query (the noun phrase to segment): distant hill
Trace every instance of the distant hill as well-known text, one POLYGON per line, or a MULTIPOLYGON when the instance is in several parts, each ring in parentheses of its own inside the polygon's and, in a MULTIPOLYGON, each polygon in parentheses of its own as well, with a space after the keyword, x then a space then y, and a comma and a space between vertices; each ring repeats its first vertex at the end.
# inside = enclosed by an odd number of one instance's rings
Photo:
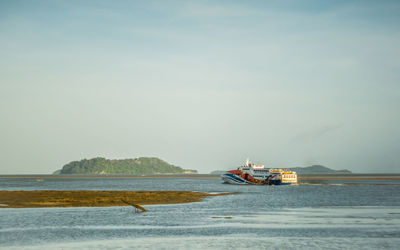
POLYGON ((57 170, 51 174, 56 175, 61 174, 61 169, 60 169, 58 170, 57 170))
POLYGON ((209 173, 212 175, 221 175, 227 171, 220 170, 216 170, 209 173))
MULTIPOLYGON (((298 174, 335 174, 333 173, 340 174, 349 174, 352 172, 350 171, 345 169, 341 170, 334 170, 321 165, 314 165, 312 166, 305 167, 301 167, 287 168, 289 169, 296 172, 298 174)), ((220 175, 226 172, 227 171, 219 170, 215 170, 217 171, 213 171, 209 174, 216 175, 220 175)))
POLYGON ((111 160, 105 158, 97 157, 89 160, 85 159, 78 161, 74 161, 64 165, 62 169, 53 173, 54 174, 123 174, 141 175, 144 174, 197 174, 197 170, 187 170, 177 166, 172 165, 158 158, 142 157, 133 159, 111 160))
POLYGON ((352 172, 346 169, 340 170, 334 170, 321 165, 313 165, 311 166, 306 167, 302 167, 288 168, 293 171, 294 171, 298 174, 341 174, 349 174, 352 172))

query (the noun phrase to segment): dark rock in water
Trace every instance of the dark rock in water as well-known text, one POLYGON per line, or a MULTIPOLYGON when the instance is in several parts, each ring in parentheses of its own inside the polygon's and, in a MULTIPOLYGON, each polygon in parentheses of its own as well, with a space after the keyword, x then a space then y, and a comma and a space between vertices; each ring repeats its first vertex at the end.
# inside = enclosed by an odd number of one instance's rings
POLYGON ((106 175, 113 174, 141 175, 152 174, 197 174, 197 170, 187 170, 177 166, 172 165, 158 158, 142 157, 133 159, 111 160, 99 157, 87 160, 86 158, 80 161, 74 161, 64 165, 60 172, 57 171, 53 174, 102 174, 106 175))
POLYGON ((147 210, 143 207, 138 204, 135 204, 127 201, 123 199, 120 200, 126 204, 133 206, 135 209, 135 211, 136 213, 141 212, 146 212, 147 210))

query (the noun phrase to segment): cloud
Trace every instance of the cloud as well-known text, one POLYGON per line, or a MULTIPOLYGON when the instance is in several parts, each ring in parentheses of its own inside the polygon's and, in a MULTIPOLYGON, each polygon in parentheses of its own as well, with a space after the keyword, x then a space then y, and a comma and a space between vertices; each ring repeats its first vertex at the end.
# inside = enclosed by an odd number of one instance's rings
POLYGON ((311 130, 304 133, 299 134, 296 136, 292 138, 293 143, 294 142, 301 143, 306 143, 314 141, 324 136, 329 133, 333 132, 341 128, 343 126, 341 125, 330 125, 326 126, 311 130))
POLYGON ((259 13, 258 9, 249 8, 249 7, 230 4, 218 5, 211 5, 207 4, 207 5, 196 2, 197 3, 189 3, 185 5, 181 10, 180 14, 184 17, 193 18, 227 18, 246 17, 254 15, 259 13))

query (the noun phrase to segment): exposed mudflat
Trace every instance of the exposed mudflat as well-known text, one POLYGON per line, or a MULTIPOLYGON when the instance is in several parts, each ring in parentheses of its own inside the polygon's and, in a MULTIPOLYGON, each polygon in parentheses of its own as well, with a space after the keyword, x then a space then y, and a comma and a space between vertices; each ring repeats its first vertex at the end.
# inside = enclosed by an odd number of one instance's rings
POLYGON ((212 193, 202 192, 180 191, 66 191, 44 190, 38 191, 0 191, 0 208, 27 208, 50 207, 99 207, 122 206, 130 206, 123 201, 135 204, 145 205, 156 204, 175 204, 195 202, 201 201, 203 198, 211 196, 228 195, 230 193, 212 193))

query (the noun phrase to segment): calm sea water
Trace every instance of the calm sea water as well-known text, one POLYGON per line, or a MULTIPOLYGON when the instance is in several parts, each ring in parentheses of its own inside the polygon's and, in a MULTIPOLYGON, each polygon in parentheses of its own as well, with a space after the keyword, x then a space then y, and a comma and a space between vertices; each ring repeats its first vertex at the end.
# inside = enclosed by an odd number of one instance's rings
POLYGON ((42 182, 37 182, 32 179, 0 179, 0 190, 180 190, 214 192, 241 192, 235 195, 206 198, 203 202, 177 205, 160 205, 144 206, 150 211, 140 214, 133 213, 132 207, 83 208, 58 208, 0 209, 0 248, 5 249, 149 249, 242 249, 246 248, 277 249, 322 249, 398 249, 400 245, 400 181, 352 181, 320 184, 312 183, 293 186, 240 186, 223 184, 218 179, 46 179, 42 182))

